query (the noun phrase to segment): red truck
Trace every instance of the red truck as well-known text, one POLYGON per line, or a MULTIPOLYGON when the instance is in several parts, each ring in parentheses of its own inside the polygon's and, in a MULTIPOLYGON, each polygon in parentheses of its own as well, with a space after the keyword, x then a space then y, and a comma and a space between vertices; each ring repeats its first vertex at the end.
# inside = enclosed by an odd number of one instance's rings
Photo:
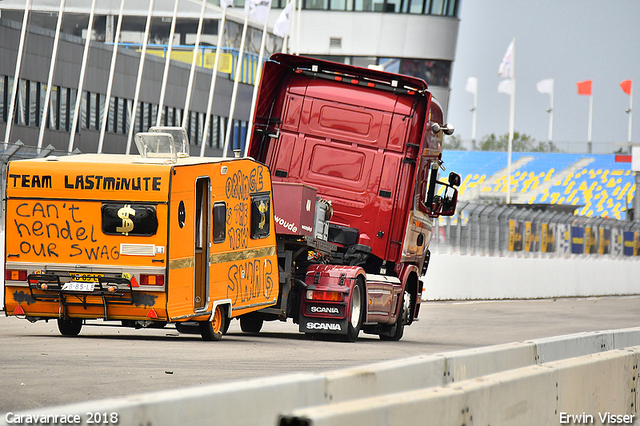
POLYGON ((418 319, 422 293, 420 277, 426 273, 434 218, 455 213, 460 176, 450 172, 447 183, 437 180, 442 165, 442 135, 453 133, 453 127, 444 123, 442 110, 422 79, 299 56, 275 54, 265 63, 247 152, 249 156, 269 167, 272 176, 280 288, 277 304, 240 317, 241 327, 244 332, 259 332, 264 321, 292 318, 302 332, 340 335, 351 341, 356 340, 360 332, 379 335, 382 340, 400 340, 405 326, 418 319))
POLYGON ((454 214, 460 177, 452 172, 447 182, 438 181, 443 134, 452 133, 452 127, 444 124, 442 110, 420 79, 302 57, 277 54, 265 64, 248 151, 252 159, 190 159, 186 154, 186 130, 178 128, 162 128, 135 135, 140 157, 85 155, 11 162, 8 166, 5 271, 5 313, 33 321, 57 318, 62 335, 77 335, 90 320, 120 321, 123 326, 162 327, 171 322, 181 332, 199 332, 206 340, 219 340, 228 328, 230 319, 239 318, 242 331, 259 332, 265 320, 293 320, 303 333, 322 334, 355 341, 361 331, 379 335, 382 340, 400 340, 405 327, 418 318, 423 286, 418 278, 426 273, 434 217, 454 214))

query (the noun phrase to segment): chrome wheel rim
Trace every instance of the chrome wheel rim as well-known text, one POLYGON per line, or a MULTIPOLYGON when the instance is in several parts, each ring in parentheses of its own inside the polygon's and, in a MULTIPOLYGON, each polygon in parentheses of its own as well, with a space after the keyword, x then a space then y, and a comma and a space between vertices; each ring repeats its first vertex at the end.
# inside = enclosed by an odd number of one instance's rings
POLYGON ((353 328, 356 328, 359 324, 362 306, 362 300, 360 292, 360 286, 355 286, 353 290, 352 298, 351 303, 351 315, 350 322, 353 328))
POLYGON ((410 316, 411 306, 411 296, 412 295, 407 292, 404 293, 403 301, 403 305, 402 320, 404 324, 408 324, 410 319, 409 316, 410 316))

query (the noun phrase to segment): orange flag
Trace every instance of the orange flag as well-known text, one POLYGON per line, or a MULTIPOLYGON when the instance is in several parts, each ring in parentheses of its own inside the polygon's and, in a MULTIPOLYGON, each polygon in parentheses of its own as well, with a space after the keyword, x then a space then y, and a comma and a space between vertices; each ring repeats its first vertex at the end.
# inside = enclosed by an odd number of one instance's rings
POLYGON ((620 82, 620 86, 624 92, 628 95, 631 95, 632 83, 632 81, 630 80, 626 80, 621 83, 620 82))
POLYGON ((591 96, 592 94, 592 80, 588 80, 586 81, 578 82, 577 85, 578 90, 578 94, 581 95, 591 96))

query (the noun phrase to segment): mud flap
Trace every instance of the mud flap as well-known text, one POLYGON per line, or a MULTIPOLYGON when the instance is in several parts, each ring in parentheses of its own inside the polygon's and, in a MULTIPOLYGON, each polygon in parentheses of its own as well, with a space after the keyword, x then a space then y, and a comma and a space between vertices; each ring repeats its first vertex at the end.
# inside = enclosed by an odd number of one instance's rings
POLYGON ((348 321, 346 318, 342 319, 314 318, 308 318, 302 315, 300 317, 299 331, 305 333, 337 334, 346 335, 348 331, 348 321))

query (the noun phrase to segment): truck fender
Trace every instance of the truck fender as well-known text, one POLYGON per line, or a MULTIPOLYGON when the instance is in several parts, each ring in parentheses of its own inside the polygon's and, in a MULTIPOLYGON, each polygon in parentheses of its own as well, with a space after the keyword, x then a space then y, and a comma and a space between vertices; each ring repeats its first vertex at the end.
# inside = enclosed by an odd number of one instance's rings
POLYGON ((320 286, 331 286, 336 285, 351 288, 355 285, 356 280, 360 275, 366 281, 366 274, 363 268, 359 266, 329 265, 318 265, 310 265, 307 270, 304 283, 305 287, 312 290, 320 286))
MULTIPOLYGON (((331 265, 318 265, 309 266, 306 273, 305 280, 305 288, 311 290, 321 289, 327 287, 335 289, 343 287, 345 291, 345 298, 347 313, 351 308, 351 296, 353 288, 360 276, 365 286, 365 295, 367 286, 366 274, 363 268, 359 266, 331 265)), ((366 319, 367 309, 366 303, 364 307, 365 310, 364 314, 366 319)), ((302 297, 304 300, 305 296, 303 293, 302 297)))
MULTIPOLYGON (((398 275, 402 283, 403 292, 408 291, 412 299, 411 303, 412 309, 412 315, 409 324, 418 317, 421 300, 421 283, 419 279, 420 273, 421 272, 416 265, 410 264, 404 264, 398 275)), ((400 313, 403 301, 403 297, 399 297, 396 312, 400 313)))

